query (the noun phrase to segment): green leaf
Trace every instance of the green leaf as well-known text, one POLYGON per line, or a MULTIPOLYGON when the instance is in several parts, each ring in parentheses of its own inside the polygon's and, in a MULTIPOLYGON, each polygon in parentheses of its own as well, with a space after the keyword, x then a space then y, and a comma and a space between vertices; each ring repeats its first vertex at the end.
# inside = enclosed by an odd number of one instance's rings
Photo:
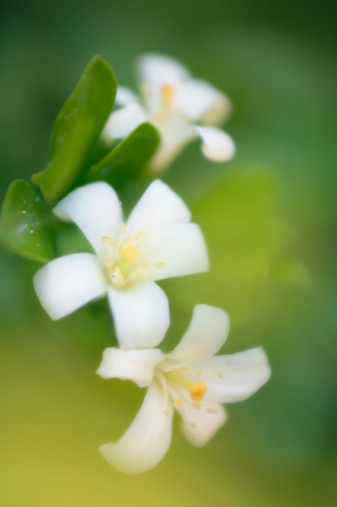
POLYGON ((2 208, 0 220, 0 237, 6 247, 10 250, 17 254, 32 260, 43 262, 49 261, 54 255, 53 241, 49 230, 44 224, 46 213, 44 201, 37 191, 27 182, 23 180, 15 180, 10 186, 7 192, 2 208))
POLYGON ((146 164, 154 153, 158 146, 160 139, 157 129, 149 123, 144 123, 139 126, 126 138, 120 143, 102 160, 90 168, 84 178, 89 181, 103 180, 114 186, 120 186, 127 180, 135 176, 139 175, 146 164))
POLYGON ((108 118, 113 106, 117 86, 115 77, 110 67, 102 57, 96 56, 91 60, 74 91, 59 113, 54 125, 51 140, 51 161, 44 171, 33 176, 32 181, 39 185, 47 201, 55 201, 67 192, 85 167, 86 160, 108 118))

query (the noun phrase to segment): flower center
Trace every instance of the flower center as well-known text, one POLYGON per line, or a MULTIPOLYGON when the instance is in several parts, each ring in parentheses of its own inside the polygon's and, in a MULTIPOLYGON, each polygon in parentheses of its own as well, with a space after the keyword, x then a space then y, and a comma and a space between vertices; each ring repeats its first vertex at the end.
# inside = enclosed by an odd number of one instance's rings
POLYGON ((182 375, 178 373, 172 371, 168 371, 163 374, 167 377, 166 378, 180 385, 189 391, 189 393, 193 401, 197 402, 202 401, 207 391, 207 385, 203 382, 200 381, 196 382, 191 382, 182 375))
MULTIPOLYGON (((147 275, 151 265, 142 257, 140 245, 146 236, 143 231, 139 231, 136 235, 132 236, 128 235, 129 231, 129 226, 123 222, 120 227, 120 233, 118 239, 108 236, 103 236, 102 240, 107 246, 107 250, 106 257, 103 263, 108 277, 111 283, 117 288, 125 288, 143 279, 147 275)), ((158 261, 153 264, 156 269, 163 269, 167 263, 158 261)))
POLYGON ((161 88, 161 93, 164 100, 169 105, 175 93, 175 90, 173 86, 169 85, 163 85, 161 88))

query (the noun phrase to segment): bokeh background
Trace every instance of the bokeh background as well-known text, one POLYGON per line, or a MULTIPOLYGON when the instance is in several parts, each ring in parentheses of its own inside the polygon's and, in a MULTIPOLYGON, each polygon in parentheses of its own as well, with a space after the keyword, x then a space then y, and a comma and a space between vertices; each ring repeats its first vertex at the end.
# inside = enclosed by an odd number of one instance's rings
MULTIPOLYGON (((1 398, 0 437, 0 507, 186 506, 263 507, 335 506, 337 501, 337 403, 336 268, 336 73, 336 4, 332 1, 207 0, 129 1, 2 0, 0 23, 1 64, 0 101, 1 148, 0 201, 13 178, 27 178, 47 165, 49 158, 49 139, 54 120, 93 54, 101 54, 110 62, 121 85, 136 86, 132 63, 139 53, 150 51, 166 53, 184 62, 196 76, 208 80, 231 97, 235 109, 226 127, 238 146, 237 156, 231 163, 216 165, 201 157, 197 142, 185 150, 164 178, 187 202, 207 239, 212 267, 210 273, 161 283, 170 297, 172 326, 162 346, 167 351, 180 339, 196 302, 225 307, 232 317, 232 331, 223 352, 231 353, 262 344, 267 351, 273 372, 270 382, 248 401, 228 406, 230 417, 224 428, 202 449, 193 448, 181 435, 176 420, 172 445, 164 461, 154 470, 135 478, 115 472, 96 451, 100 444, 118 439, 138 410, 144 393, 128 382, 104 381, 95 375, 103 348, 115 343, 106 302, 93 304, 60 321, 52 322, 41 309, 32 288, 32 277, 39 265, 0 249, 0 386, 1 398)), ((142 190, 131 183, 123 197, 129 207, 142 190)))

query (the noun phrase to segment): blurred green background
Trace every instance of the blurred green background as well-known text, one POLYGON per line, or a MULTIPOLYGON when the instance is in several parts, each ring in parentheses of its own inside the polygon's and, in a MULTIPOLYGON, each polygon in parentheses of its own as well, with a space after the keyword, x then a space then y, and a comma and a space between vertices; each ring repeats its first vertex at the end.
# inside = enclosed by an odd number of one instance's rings
MULTIPOLYGON (((132 63, 139 53, 155 50, 183 61, 195 76, 205 79, 227 93, 234 103, 234 113, 225 127, 237 143, 237 156, 231 163, 216 165, 201 157, 198 142, 188 147, 163 178, 186 200, 207 239, 211 263, 211 273, 162 282, 170 298, 172 326, 162 346, 168 351, 181 337, 196 302, 225 307, 232 317, 232 329, 223 353, 231 353, 261 344, 266 349, 274 373, 268 384, 248 401, 228 406, 229 421, 205 448, 195 449, 182 438, 177 420, 170 450, 162 463, 149 473, 131 478, 112 470, 96 451, 100 444, 118 439, 140 407, 143 393, 129 382, 104 381, 93 374, 100 363, 103 348, 115 343, 106 302, 95 303, 58 322, 52 322, 39 305, 32 287, 32 277, 39 265, 0 249, 0 386, 2 405, 0 424, 0 507, 133 506, 195 506, 210 505, 234 507, 335 506, 337 501, 337 449, 336 230, 336 101, 336 6, 335 2, 243 0, 144 2, 15 0, 1 1, 1 57, 0 104, 1 145, 0 200, 14 178, 27 178, 47 165, 49 158, 49 140, 54 118, 76 84, 92 54, 102 54, 112 66, 120 84, 136 86, 132 63)), ((129 208, 141 192, 141 187, 131 183, 123 192, 129 208)))

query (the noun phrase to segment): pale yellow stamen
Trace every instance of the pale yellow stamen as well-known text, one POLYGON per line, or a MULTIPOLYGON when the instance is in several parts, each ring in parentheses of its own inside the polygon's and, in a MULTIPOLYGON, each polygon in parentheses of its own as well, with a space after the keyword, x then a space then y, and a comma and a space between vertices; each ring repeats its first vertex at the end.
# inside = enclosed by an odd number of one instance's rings
POLYGON ((216 377, 217 376, 221 379, 223 379, 224 375, 225 374, 218 372, 220 373, 216 373, 216 377))
POLYGON ((193 382, 189 387, 189 392, 192 399, 197 402, 201 401, 204 397, 206 393, 207 389, 207 385, 203 382, 193 382))
POLYGON ((207 413, 210 414, 215 414, 218 412, 216 411, 218 410, 209 408, 208 410, 207 408, 207 413))
POLYGON ((192 422, 191 422, 189 423, 188 423, 190 427, 195 428, 196 427, 196 423, 192 422))
POLYGON ((109 276, 114 284, 120 286, 124 285, 125 281, 124 278, 120 272, 119 268, 117 267, 115 267, 109 274, 109 276))
POLYGON ((139 249, 131 243, 122 243, 119 248, 119 252, 122 258, 131 263, 135 263, 138 258, 140 254, 139 249))
POLYGON ((136 239, 139 241, 143 240, 145 238, 145 234, 144 231, 139 231, 136 236, 136 239))
POLYGON ((200 409, 201 405, 198 403, 193 403, 192 406, 194 409, 200 409))
POLYGON ((162 269, 166 266, 166 263, 164 262, 156 262, 155 265, 157 268, 162 269))
POLYGON ((112 246, 116 246, 116 241, 113 237, 107 236, 103 236, 102 239, 103 243, 108 244, 110 244, 112 246))
POLYGON ((166 416, 168 417, 170 415, 170 411, 168 410, 164 410, 162 413, 166 416))
POLYGON ((124 234, 128 233, 129 229, 129 225, 124 223, 121 223, 121 232, 124 234))
POLYGON ((170 85, 163 85, 161 89, 162 97, 163 97, 165 101, 169 102, 171 100, 175 93, 174 87, 170 85))
POLYGON ((173 404, 173 406, 177 409, 183 404, 183 400, 180 398, 176 400, 175 400, 173 404))

